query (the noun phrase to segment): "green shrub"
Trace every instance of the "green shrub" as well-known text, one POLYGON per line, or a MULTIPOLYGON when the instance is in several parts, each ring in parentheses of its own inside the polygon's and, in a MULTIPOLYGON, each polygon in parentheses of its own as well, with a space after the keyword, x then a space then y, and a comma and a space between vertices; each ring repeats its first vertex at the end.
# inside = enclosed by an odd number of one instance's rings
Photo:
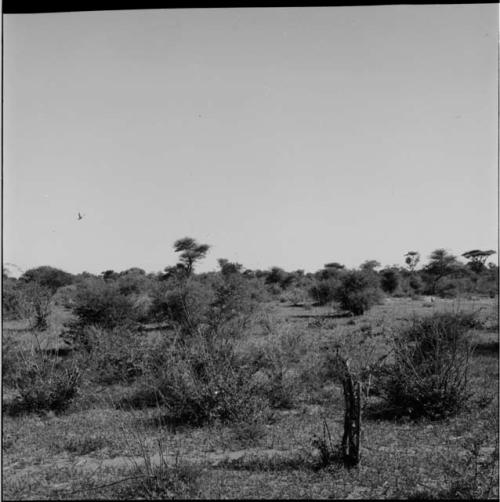
POLYGON ((56 268, 48 266, 42 266, 28 270, 20 277, 20 281, 27 283, 36 283, 41 286, 50 290, 51 294, 54 294, 58 288, 71 284, 74 279, 71 274, 56 268))
POLYGON ((466 336, 467 331, 475 322, 473 314, 445 313, 437 313, 431 316, 413 320, 413 325, 399 334, 394 343, 394 363, 384 370, 382 396, 385 400, 391 413, 396 416, 406 415, 413 418, 427 417, 431 419, 441 419, 455 414, 461 409, 468 397, 467 382, 471 349, 466 336))
POLYGON ((55 356, 33 351, 28 353, 19 352, 14 373, 8 377, 8 383, 16 390, 16 397, 13 402, 8 405, 6 411, 11 414, 16 414, 24 412, 38 412, 49 411, 60 412, 66 409, 76 396, 80 385, 80 371, 76 364, 70 364, 60 361, 55 356))
POLYGON ((419 275, 415 274, 411 274, 409 278, 408 283, 410 289, 409 293, 412 294, 421 294, 424 289, 424 283, 422 279, 419 275))
POLYGON ((340 285, 335 291, 335 300, 338 301, 342 309, 346 310, 356 315, 361 315, 374 305, 380 302, 381 298, 381 294, 375 274, 369 272, 359 271, 349 271, 342 277, 340 285))
POLYGON ((326 305, 334 300, 335 298, 336 291, 340 284, 339 280, 335 278, 331 278, 329 279, 323 279, 317 280, 315 284, 309 289, 309 294, 314 301, 319 305, 326 305))
POLYGON ((136 321, 136 313, 134 308, 133 301, 130 297, 120 293, 117 285, 113 283, 107 283, 101 279, 88 279, 79 285, 75 297, 73 311, 77 318, 77 327, 83 327, 92 325, 107 329, 112 329, 119 326, 124 326, 132 324, 136 321))
POLYGON ((381 281, 381 287, 383 291, 389 294, 393 294, 397 289, 399 285, 400 281, 398 270, 394 268, 388 268, 380 271, 381 281))

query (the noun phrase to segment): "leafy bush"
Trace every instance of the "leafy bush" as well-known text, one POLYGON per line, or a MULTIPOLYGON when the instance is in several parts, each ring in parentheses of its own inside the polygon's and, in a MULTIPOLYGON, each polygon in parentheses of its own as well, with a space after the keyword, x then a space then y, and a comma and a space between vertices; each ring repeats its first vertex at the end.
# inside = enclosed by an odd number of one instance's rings
POLYGON ((279 267, 272 267, 266 276, 265 283, 269 285, 279 285, 281 289, 285 289, 292 284, 294 278, 293 274, 288 273, 279 267))
POLYGON ((397 269, 392 268, 388 268, 380 271, 381 281, 381 287, 383 291, 389 294, 393 294, 397 289, 399 285, 399 274, 397 269))
POLYGON ((101 279, 86 279, 78 288, 75 297, 73 311, 77 318, 77 324, 80 328, 86 326, 94 325, 107 329, 112 329, 118 326, 123 326, 133 324, 136 319, 136 313, 133 307, 133 301, 130 297, 120 293, 117 285, 113 283, 107 283, 101 279))
MULTIPOLYGON (((150 281, 142 269, 133 268, 119 274, 116 280, 119 292, 124 295, 127 296, 131 294, 139 294, 147 290, 150 285, 150 281)), ((109 282, 109 274, 107 275, 103 275, 103 279, 107 277, 109 282)))
POLYGON ((312 299, 319 305, 325 305, 333 301, 335 298, 336 291, 340 284, 339 280, 334 278, 328 279, 320 279, 309 289, 309 293, 312 299))
POLYGON ((471 349, 465 335, 468 329, 475 325, 474 315, 457 313, 437 313, 432 316, 414 320, 413 325, 398 335, 394 343, 394 363, 384 371, 382 396, 388 404, 392 414, 398 416, 406 415, 412 418, 427 417, 431 419, 440 419, 456 414, 461 408, 468 397, 467 386, 467 379, 471 349))
POLYGON ((414 273, 409 276, 408 281, 408 287, 409 289, 408 294, 412 295, 413 294, 421 294, 424 289, 424 282, 422 278, 418 274, 414 273))
POLYGON ((27 354, 19 352, 15 367, 15 371, 8 377, 7 382, 16 390, 16 397, 12 403, 7 406, 7 413, 16 414, 24 412, 37 412, 50 411, 59 412, 65 410, 76 396, 80 382, 80 369, 74 364, 69 364, 59 361, 57 357, 34 351, 27 354))
POLYGON ((340 285, 335 291, 334 299, 340 303, 340 307, 356 315, 360 315, 381 300, 381 294, 376 276, 374 273, 362 271, 349 271, 342 277, 340 285))
POLYGON ((48 266, 42 266, 28 270, 20 277, 20 281, 28 283, 36 283, 45 288, 49 289, 52 294, 60 287, 70 285, 73 281, 73 277, 71 274, 56 268, 48 266))

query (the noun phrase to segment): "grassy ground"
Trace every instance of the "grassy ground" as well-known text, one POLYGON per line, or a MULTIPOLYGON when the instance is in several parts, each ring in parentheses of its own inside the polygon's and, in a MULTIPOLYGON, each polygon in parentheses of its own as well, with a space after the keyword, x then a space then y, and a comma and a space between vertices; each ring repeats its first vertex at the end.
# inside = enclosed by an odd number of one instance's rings
MULTIPOLYGON (((163 426, 158 418, 162 410, 121 410, 111 404, 128 389, 123 385, 84 387, 79 397, 65 414, 3 416, 3 495, 5 499, 160 498, 467 498, 498 498, 498 450, 498 341, 497 300, 484 299, 455 302, 440 299, 434 301, 393 298, 357 318, 342 317, 330 308, 292 307, 285 304, 270 304, 264 309, 249 338, 240 342, 240 351, 248 350, 275 337, 286 335, 290 350, 299 353, 297 368, 313 367, 324 347, 340 340, 351 340, 353 357, 373 358, 384 352, 387 338, 415 315, 428 315, 435 311, 452 310, 478 311, 485 327, 468 334, 477 345, 472 364, 470 383, 473 394, 467 409, 451 419, 433 422, 388 421, 363 419, 360 467, 349 470, 335 464, 319 470, 314 462, 317 452, 313 445, 313 437, 322 437, 325 423, 335 443, 342 434, 343 398, 339 387, 316 382, 297 391, 293 405, 288 409, 278 409, 264 422, 250 426, 246 424, 215 424, 199 428, 163 426), (148 465, 147 459, 160 459, 159 465, 148 465)), ((13 337, 23 345, 29 345, 36 337, 21 324, 12 322, 4 324, 4 338, 13 337)), ((57 343, 58 330, 68 313, 58 312, 50 330, 41 337, 44 343, 57 343)))

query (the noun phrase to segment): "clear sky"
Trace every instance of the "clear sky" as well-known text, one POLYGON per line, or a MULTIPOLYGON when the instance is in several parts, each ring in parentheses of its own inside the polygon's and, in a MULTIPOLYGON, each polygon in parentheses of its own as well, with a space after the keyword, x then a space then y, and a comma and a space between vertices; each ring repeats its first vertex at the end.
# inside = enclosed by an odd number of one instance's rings
POLYGON ((402 255, 409 250, 419 250, 424 260, 433 249, 443 247, 458 255, 472 248, 497 249, 498 48, 498 5, 463 5, 115 11, 4 16, 4 260, 26 268, 48 264, 75 273, 140 267, 153 272, 175 263, 174 240, 188 235, 213 246, 199 271, 215 270, 217 257, 239 262, 249 268, 320 269, 325 262, 337 261, 353 267, 370 258, 385 264, 402 264, 402 255))

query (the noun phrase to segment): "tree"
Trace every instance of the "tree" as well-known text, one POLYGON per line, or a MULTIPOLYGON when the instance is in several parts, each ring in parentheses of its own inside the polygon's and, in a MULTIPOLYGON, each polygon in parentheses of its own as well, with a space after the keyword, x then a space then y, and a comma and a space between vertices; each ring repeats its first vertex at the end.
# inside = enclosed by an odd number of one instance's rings
POLYGON ((278 284, 282 289, 286 289, 293 282, 294 276, 281 268, 275 266, 269 271, 265 280, 265 284, 278 284))
POLYGON ((432 294, 435 294, 436 286, 440 279, 458 272, 461 268, 460 264, 457 260, 455 256, 449 253, 444 249, 440 248, 433 251, 429 257, 430 261, 424 268, 424 270, 431 278, 431 288, 432 294))
POLYGON ((476 249, 465 252, 461 256, 469 260, 468 265, 470 269, 477 273, 479 273, 484 270, 486 261, 491 255, 497 253, 493 250, 481 250, 476 249))
POLYGON ((336 289, 334 294, 335 300, 339 302, 341 307, 345 310, 349 311, 355 315, 360 315, 377 303, 381 300, 381 296, 378 282, 374 274, 364 271, 353 270, 355 271, 349 271, 342 277, 340 286, 336 289))
POLYGON ((175 241, 174 246, 175 253, 180 253, 179 258, 180 263, 176 266, 178 270, 180 264, 183 268, 188 277, 192 274, 194 268, 194 264, 205 257, 210 247, 208 244, 199 244, 194 238, 186 237, 175 241))
POLYGON ((117 278, 118 276, 118 275, 115 271, 111 270, 107 270, 105 271, 104 271, 100 274, 104 280, 105 281, 111 281, 117 278))
POLYGON ((374 270, 382 265, 376 260, 368 260, 364 262, 364 263, 360 265, 360 269, 364 271, 371 272, 376 271, 374 270))
POLYGON ((331 262, 324 265, 325 270, 326 269, 329 269, 340 270, 345 268, 345 266, 337 262, 331 262))
POLYGON ((397 268, 393 267, 391 268, 387 268, 383 269, 380 273, 381 277, 381 286, 384 292, 391 294, 395 292, 398 287, 399 283, 399 274, 397 268))
POLYGON ((412 274, 415 270, 420 260, 420 254, 414 251, 410 251, 405 254, 405 262, 409 269, 412 274))
POLYGON ((62 270, 49 266, 41 266, 39 267, 27 270, 19 279, 27 283, 32 282, 36 282, 41 286, 48 289, 53 293, 60 287, 68 285, 73 282, 73 275, 62 270))
POLYGON ((242 269, 243 266, 241 264, 234 262, 230 262, 226 259, 222 258, 218 258, 218 263, 220 267, 222 275, 226 276, 235 273, 240 273, 242 269))

